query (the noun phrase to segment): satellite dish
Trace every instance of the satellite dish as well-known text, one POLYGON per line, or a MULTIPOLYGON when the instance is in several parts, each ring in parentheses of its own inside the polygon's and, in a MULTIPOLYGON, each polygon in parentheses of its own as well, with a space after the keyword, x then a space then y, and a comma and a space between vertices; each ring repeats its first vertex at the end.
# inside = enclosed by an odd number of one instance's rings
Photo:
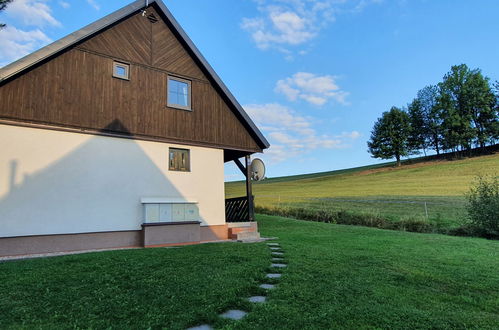
POLYGON ((257 158, 255 158, 251 163, 251 179, 255 181, 260 181, 264 179, 265 177, 265 166, 262 160, 257 158))

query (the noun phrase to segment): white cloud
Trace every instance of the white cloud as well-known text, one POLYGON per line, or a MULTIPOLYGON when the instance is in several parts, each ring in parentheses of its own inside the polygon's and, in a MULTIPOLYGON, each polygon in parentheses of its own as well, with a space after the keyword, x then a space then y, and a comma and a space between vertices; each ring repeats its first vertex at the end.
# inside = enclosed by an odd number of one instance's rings
POLYGON ((67 9, 71 6, 70 5, 68 2, 64 1, 59 1, 59 5, 65 9, 67 9))
POLYGON ((92 0, 87 0, 87 3, 91 6, 96 10, 100 10, 100 5, 96 2, 98 1, 92 0))
POLYGON ((279 104, 273 103, 269 104, 251 104, 243 107, 259 128, 260 127, 268 138, 271 145, 269 149, 265 151, 264 158, 268 158, 271 163, 278 163, 290 158, 304 155, 313 150, 320 149, 324 149, 343 148, 348 140, 355 138, 356 133, 344 133, 333 137, 326 134, 319 134, 313 126, 313 118, 301 116, 289 108, 279 104))
POLYGON ((280 80, 276 84, 275 91, 284 94, 290 102, 302 99, 314 105, 320 106, 325 104, 330 98, 341 104, 347 104, 346 99, 348 93, 340 89, 334 76, 327 75, 321 76, 305 72, 299 72, 290 77, 280 80))
POLYGON ((9 4, 9 5, 6 9, 6 14, 16 19, 19 19, 24 25, 29 26, 33 26, 42 27, 48 25, 60 27, 61 23, 52 16, 51 9, 46 3, 46 0, 16 0, 9 4))
MULTIPOLYGON (((323 28, 335 20, 337 14, 345 12, 360 12, 368 5, 372 3, 379 3, 383 0, 254 0, 258 6, 259 16, 251 18, 243 18, 241 25, 242 29, 246 30, 251 36, 257 47, 263 50, 273 48, 282 51, 289 50, 285 47, 292 46, 290 47, 301 45, 315 38, 323 28)), ((289 53, 285 57, 290 58, 289 53)))
POLYGON ((21 57, 26 55, 39 48, 51 42, 51 39, 45 35, 42 31, 38 29, 27 31, 20 30, 12 26, 9 25, 0 31, 0 47, 1 51, 0 62, 1 60, 0 67, 21 57))

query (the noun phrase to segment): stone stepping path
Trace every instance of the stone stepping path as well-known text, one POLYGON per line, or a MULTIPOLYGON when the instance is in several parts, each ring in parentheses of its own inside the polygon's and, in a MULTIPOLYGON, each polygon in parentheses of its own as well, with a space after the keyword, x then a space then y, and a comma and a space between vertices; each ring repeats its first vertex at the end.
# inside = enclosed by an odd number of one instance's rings
MULTIPOLYGON (((271 251, 272 261, 270 267, 277 268, 286 268, 288 264, 283 264, 284 258, 283 259, 284 253, 278 243, 267 243, 267 245, 271 251)), ((225 312, 218 316, 225 319, 240 320, 246 316, 248 312, 241 310, 233 309, 225 312)), ((252 296, 246 299, 252 303, 265 303, 268 297, 264 296, 252 296)), ((189 328, 186 330, 211 330, 214 328, 206 323, 201 325, 189 328)), ((275 288, 277 284, 271 284, 265 283, 259 285, 259 287, 266 290, 270 290, 275 288)), ((279 273, 267 273, 265 278, 273 279, 277 279, 283 275, 279 273)))
POLYGON ((274 289, 275 287, 275 285, 273 284, 261 284, 259 287, 263 289, 270 290, 270 289, 274 289))
POLYGON ((254 303, 264 303, 266 301, 266 297, 264 296, 253 296, 249 298, 248 297, 248 301, 254 303))
POLYGON ((247 312, 240 310, 229 310, 224 313, 219 315, 220 317, 228 319, 236 320, 240 320, 246 316, 247 314, 247 312))
POLYGON ((273 263, 272 262, 271 267, 280 268, 284 268, 288 266, 285 264, 275 263, 273 263))

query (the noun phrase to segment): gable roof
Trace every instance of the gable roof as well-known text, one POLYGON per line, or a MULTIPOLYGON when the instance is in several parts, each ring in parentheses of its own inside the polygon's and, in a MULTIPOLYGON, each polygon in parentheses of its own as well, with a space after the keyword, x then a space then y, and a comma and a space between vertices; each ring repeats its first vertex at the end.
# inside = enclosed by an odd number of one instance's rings
POLYGON ((96 34, 105 29, 150 5, 155 4, 159 14, 171 25, 173 31, 205 72, 209 78, 219 90, 222 96, 233 110, 236 116, 248 130, 251 135, 262 149, 268 148, 270 144, 253 122, 211 66, 197 48, 161 0, 137 0, 132 3, 58 40, 18 60, 7 65, 0 69, 0 84, 20 74, 34 66, 57 55, 72 46, 91 37, 96 34))

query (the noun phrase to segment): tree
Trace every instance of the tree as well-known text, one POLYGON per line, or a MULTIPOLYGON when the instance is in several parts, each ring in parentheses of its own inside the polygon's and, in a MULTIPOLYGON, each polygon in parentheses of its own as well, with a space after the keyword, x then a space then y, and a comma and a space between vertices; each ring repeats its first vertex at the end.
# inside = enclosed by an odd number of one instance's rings
MULTIPOLYGON (((7 6, 7 5, 13 1, 14 0, 0 0, 0 11, 4 10, 7 6)), ((0 29, 4 28, 5 26, 5 24, 1 23, 0 24, 0 29)))
POLYGON ((483 76, 479 69, 470 70, 464 63, 460 65, 451 67, 451 71, 444 76, 444 80, 439 85, 439 95, 437 108, 442 112, 440 113, 442 120, 444 145, 447 149, 458 150, 470 149, 473 143, 482 147, 498 138, 498 123, 497 100, 493 92, 488 78, 483 76))
POLYGON ((396 158, 397 166, 401 166, 401 157, 411 154, 414 149, 410 144, 409 137, 411 133, 410 120, 409 116, 407 113, 396 107, 392 107, 390 111, 384 112, 375 124, 371 133, 371 137, 368 143, 368 150, 372 155, 375 158, 387 159, 396 158))
POLYGON ((465 94, 467 106, 471 112, 472 124, 474 131, 475 139, 475 143, 482 148, 489 142, 494 134, 493 130, 498 120, 495 107, 496 99, 489 82, 489 78, 483 76, 481 72, 478 69, 471 72, 469 77, 466 83, 465 94))
POLYGON ((468 81, 473 72, 464 64, 451 67, 451 71, 445 75, 443 81, 438 84, 439 88, 438 108, 442 111, 443 139, 444 148, 455 151, 467 149, 470 149, 474 136, 475 138, 474 130, 471 125, 472 115, 469 107, 468 94, 468 81))
POLYGON ((438 96, 439 94, 438 87, 434 85, 429 85, 417 92, 417 99, 421 108, 423 118, 425 127, 424 132, 424 137, 426 142, 426 146, 431 148, 437 152, 437 156, 440 152, 440 148, 442 144, 442 123, 441 108, 438 107, 438 96))
POLYGON ((427 122, 420 100, 416 98, 408 105, 407 110, 410 120, 411 132, 409 138, 409 142, 411 146, 414 150, 420 150, 422 149, 426 157, 427 139, 427 122))

